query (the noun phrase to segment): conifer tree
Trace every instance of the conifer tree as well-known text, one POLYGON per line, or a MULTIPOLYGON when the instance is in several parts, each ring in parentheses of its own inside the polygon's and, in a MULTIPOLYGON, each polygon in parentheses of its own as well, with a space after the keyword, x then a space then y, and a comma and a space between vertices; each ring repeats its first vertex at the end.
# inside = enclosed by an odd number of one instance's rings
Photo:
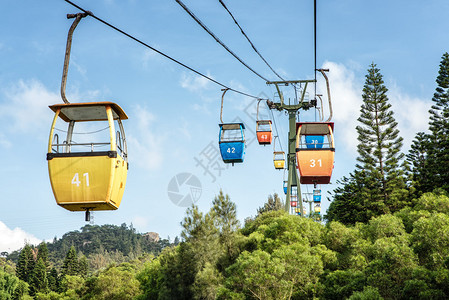
POLYGON ((344 219, 346 223, 353 223, 357 221, 365 222, 374 216, 399 210, 406 204, 407 193, 403 168, 401 168, 401 161, 404 155, 400 152, 403 140, 399 133, 387 95, 388 90, 385 85, 379 69, 372 63, 368 70, 362 96, 363 100, 358 120, 361 124, 356 127, 358 135, 358 144, 357 149, 358 153, 356 169, 349 177, 340 182, 344 186, 334 190, 334 200, 329 207, 327 219, 340 221, 344 219))
POLYGON ((267 202, 264 205, 264 206, 257 209, 257 215, 256 217, 260 215, 265 212, 278 210, 282 210, 284 209, 284 205, 281 200, 277 193, 272 194, 274 195, 269 195, 268 198, 267 202))
POLYGON ((436 80, 437 86, 436 90, 432 99, 434 103, 429 111, 430 114, 429 127, 430 134, 418 133, 412 147, 407 158, 413 167, 413 173, 414 185, 417 190, 418 194, 434 191, 436 189, 442 189, 449 193, 449 96, 449 55, 447 52, 443 54, 438 75, 436 80))
POLYGON ((39 258, 36 263, 34 268, 31 274, 30 275, 30 295, 34 295, 38 292, 46 293, 48 290, 48 282, 47 275, 46 266, 42 258, 39 258))
POLYGON ((213 206, 211 211, 214 216, 215 225, 219 230, 221 236, 225 236, 231 233, 236 231, 239 227, 240 223, 237 217, 236 205, 230 199, 229 195, 225 195, 221 189, 219 195, 215 197, 212 203, 213 206))
POLYGON ((24 281, 29 283, 30 276, 32 271, 34 267, 34 259, 31 247, 30 245, 26 244, 20 253, 18 261, 16 268, 16 274, 18 278, 24 281))
POLYGON ((427 166, 428 162, 427 158, 427 154, 429 146, 429 135, 423 132, 419 132, 415 137, 412 143, 411 148, 407 156, 407 161, 411 167, 410 181, 415 191, 417 197, 425 191, 429 191, 433 190, 432 174, 427 173, 431 170, 427 166))
POLYGON ((86 278, 88 274, 88 261, 85 255, 82 255, 79 260, 78 265, 78 274, 83 277, 86 278))
POLYGON ((78 267, 79 267, 77 255, 76 250, 74 246, 71 246, 70 250, 69 250, 63 263, 62 270, 62 276, 67 275, 77 275, 78 273, 78 267))
POLYGON ((56 269, 56 268, 53 267, 50 271, 47 277, 48 281, 48 286, 51 291, 58 291, 59 286, 59 282, 58 273, 56 269))
POLYGON ((42 259, 46 267, 47 269, 49 265, 48 260, 48 251, 47 244, 44 242, 42 242, 38 247, 38 249, 37 260, 42 259))
MULTIPOLYGON (((236 244, 236 233, 240 226, 240 223, 237 216, 236 204, 230 200, 229 194, 224 195, 223 191, 221 189, 219 195, 215 197, 212 203, 213 205, 209 213, 213 218, 215 226, 218 230, 219 236, 219 244, 224 247, 226 255, 222 255, 218 263, 223 269, 227 266, 232 258, 238 251, 236 244)), ((211 261, 209 262, 213 263, 215 262, 211 261)))

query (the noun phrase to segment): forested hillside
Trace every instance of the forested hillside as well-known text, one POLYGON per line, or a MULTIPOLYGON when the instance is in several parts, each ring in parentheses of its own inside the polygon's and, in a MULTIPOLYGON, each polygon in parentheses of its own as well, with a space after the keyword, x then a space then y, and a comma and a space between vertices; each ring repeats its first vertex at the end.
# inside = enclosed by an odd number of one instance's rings
MULTIPOLYGON (((107 258, 111 256, 120 257, 122 261, 137 257, 144 253, 150 253, 157 255, 164 248, 170 245, 170 241, 166 239, 159 239, 158 234, 156 240, 145 234, 137 233, 135 229, 132 225, 128 226, 125 223, 120 226, 110 225, 86 225, 78 231, 72 231, 65 234, 59 239, 55 238, 51 243, 46 243, 48 251, 48 258, 52 265, 61 266, 64 259, 72 246, 74 247, 78 254, 93 258, 97 256, 107 258)), ((20 251, 15 251, 8 255, 7 259, 17 262, 19 258, 20 251)), ((175 238, 175 243, 178 243, 178 238, 175 238)))

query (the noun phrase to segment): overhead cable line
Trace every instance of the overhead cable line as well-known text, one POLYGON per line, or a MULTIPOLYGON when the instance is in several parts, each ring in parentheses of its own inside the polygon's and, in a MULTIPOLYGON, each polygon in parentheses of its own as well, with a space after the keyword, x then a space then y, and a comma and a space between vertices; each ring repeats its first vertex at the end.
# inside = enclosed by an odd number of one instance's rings
POLYGON ((227 86, 208 76, 194 69, 164 53, 149 45, 133 36, 129 34, 109 23, 96 16, 91 12, 84 9, 72 2, 68 0, 63 0, 80 10, 86 13, 98 21, 102 23, 124 35, 133 40, 154 51, 168 59, 187 69, 208 80, 211 81, 220 86, 242 95, 256 99, 260 99, 261 98, 232 88, 227 86))
POLYGON ((317 78, 316 74, 317 70, 317 0, 314 0, 314 66, 315 92, 315 98, 317 93, 316 82, 317 78))
POLYGON ((280 76, 271 66, 266 60, 260 53, 256 48, 244 31, 233 15, 226 6, 222 0, 219 0, 219 1, 224 8, 229 14, 231 16, 235 23, 239 28, 242 34, 243 34, 254 50, 265 63, 278 78, 285 81, 285 79, 280 76))
POLYGON ((239 57, 222 42, 212 31, 193 14, 193 12, 188 9, 180 0, 176 0, 176 1, 193 19, 207 32, 224 48, 242 64, 256 75, 262 79, 266 82, 270 81, 258 73, 249 66, 239 57))

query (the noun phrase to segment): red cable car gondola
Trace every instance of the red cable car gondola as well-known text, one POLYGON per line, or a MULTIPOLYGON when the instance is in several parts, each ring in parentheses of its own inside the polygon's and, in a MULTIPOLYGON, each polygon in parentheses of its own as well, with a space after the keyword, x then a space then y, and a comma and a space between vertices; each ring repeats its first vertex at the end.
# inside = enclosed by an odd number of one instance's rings
POLYGON ((273 136, 272 133, 272 121, 270 120, 259 120, 259 106, 261 99, 259 99, 257 105, 256 126, 256 131, 257 139, 260 145, 267 145, 271 144, 273 136))

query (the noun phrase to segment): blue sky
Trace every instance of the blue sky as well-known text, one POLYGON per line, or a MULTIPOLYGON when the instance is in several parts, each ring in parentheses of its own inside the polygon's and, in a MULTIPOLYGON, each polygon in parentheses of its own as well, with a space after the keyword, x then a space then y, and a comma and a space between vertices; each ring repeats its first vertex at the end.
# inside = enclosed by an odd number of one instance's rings
MULTIPOLYGON (((117 211, 94 213, 94 224, 132 224, 140 232, 156 231, 164 238, 179 235, 185 208, 174 204, 168 197, 168 186, 173 177, 181 173, 194 174, 201 183, 201 194, 196 203, 205 212, 221 188, 237 205, 239 219, 254 215, 270 194, 277 193, 284 197, 282 190, 283 172, 274 169, 271 146, 263 147, 254 142, 248 145, 244 163, 232 167, 213 163, 224 170, 209 169, 210 173, 197 164, 206 151, 217 144, 221 94, 221 87, 198 76, 91 18, 81 20, 74 34, 66 94, 70 102, 113 101, 121 105, 130 118, 124 122, 128 142, 130 165, 127 184, 121 206, 117 211)), ((0 251, 11 251, 22 247, 25 241, 34 243, 55 238, 85 225, 83 213, 72 213, 56 205, 49 182, 46 157, 47 140, 53 115, 48 105, 62 103, 59 93, 67 32, 72 22, 64 15, 80 12, 63 0, 0 0, 0 10, 5 12, 0 20, 0 147, 4 159, 1 168, 0 251)), ((449 1, 392 1, 318 0, 317 66, 328 68, 334 109, 335 134, 337 151, 332 185, 322 186, 323 194, 335 188, 335 181, 353 170, 356 156, 356 127, 361 101, 361 93, 368 67, 373 62, 381 69, 401 134, 405 140, 403 151, 407 151, 416 132, 425 130, 441 56, 448 51, 449 1)), ((75 3, 157 49, 224 84, 253 95, 274 96, 274 89, 245 68, 218 44, 174 1, 112 0, 76 0, 75 3)), ((260 52, 280 75, 289 79, 310 79, 314 78, 313 37, 313 1, 284 0, 280 1, 243 1, 227 0, 226 4, 260 52)), ((218 1, 184 0, 185 4, 231 49, 260 74, 272 80, 277 79, 252 49, 218 1)), ((256 101, 229 91, 225 98, 223 118, 226 123, 239 118, 248 124, 247 139, 254 138, 256 101)), ((286 148, 287 116, 274 112, 284 149, 286 148)), ((300 115, 303 121, 313 121, 313 113, 300 115)), ((318 91, 324 93, 324 83, 319 76, 318 91)), ((302 186, 302 190, 311 192, 312 187, 302 186)), ((329 202, 323 197, 323 211, 329 202)))

